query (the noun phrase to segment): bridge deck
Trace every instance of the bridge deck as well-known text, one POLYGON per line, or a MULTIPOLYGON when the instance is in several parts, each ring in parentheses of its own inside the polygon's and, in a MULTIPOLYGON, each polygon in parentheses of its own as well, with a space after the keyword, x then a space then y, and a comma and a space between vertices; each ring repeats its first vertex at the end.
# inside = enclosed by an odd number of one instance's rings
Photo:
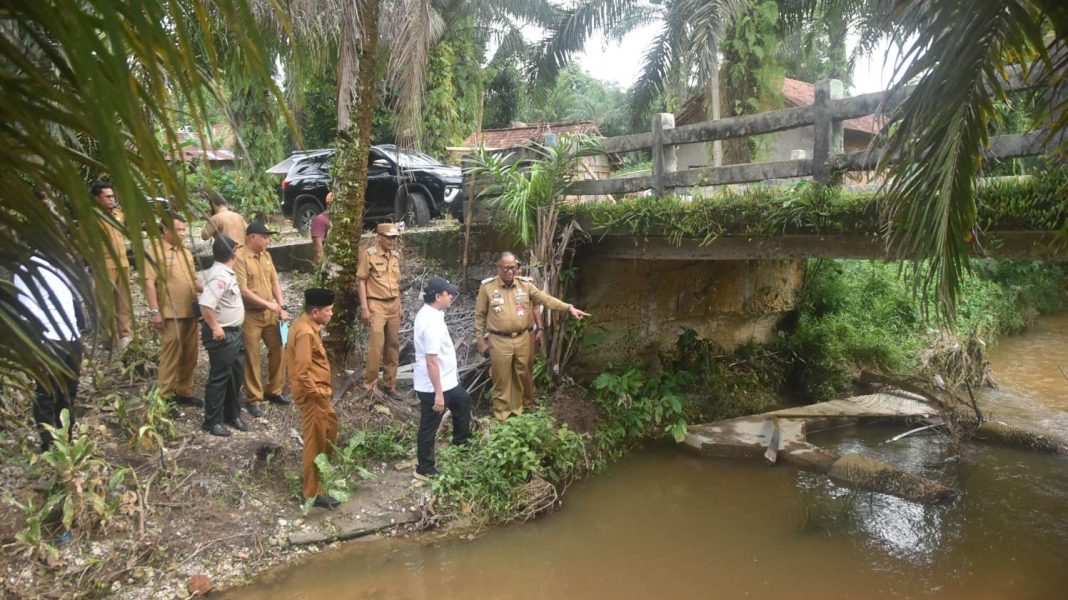
MULTIPOLYGON (((754 260, 814 258, 891 260, 901 258, 887 246, 884 238, 876 235, 837 234, 827 235, 787 234, 775 237, 748 237, 720 236, 706 244, 696 239, 683 239, 680 244, 664 237, 641 237, 621 235, 595 236, 589 251, 603 257, 648 260, 754 260)), ((1053 261, 1068 261, 1068 241, 1055 239, 1059 233, 1051 231, 1006 231, 991 233, 982 247, 977 246, 972 253, 977 257, 984 256, 1006 259, 1029 259, 1053 261)))

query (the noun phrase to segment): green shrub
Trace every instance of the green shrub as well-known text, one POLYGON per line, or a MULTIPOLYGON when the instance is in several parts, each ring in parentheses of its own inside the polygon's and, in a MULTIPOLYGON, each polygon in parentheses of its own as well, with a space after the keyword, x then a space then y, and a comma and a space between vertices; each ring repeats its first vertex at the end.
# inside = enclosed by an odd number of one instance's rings
POLYGON ((603 461, 619 458, 630 444, 642 440, 654 438, 666 433, 679 442, 684 438, 688 422, 679 391, 693 384, 693 375, 685 371, 650 374, 637 365, 631 364, 602 373, 594 380, 595 398, 598 406, 600 419, 596 430, 595 439, 603 461))
POLYGON ((529 494, 531 481, 545 481, 557 490, 563 489, 588 469, 584 436, 573 431, 563 424, 557 427, 552 416, 546 412, 536 411, 511 418, 493 426, 485 438, 475 437, 467 445, 447 447, 438 453, 437 467, 440 474, 432 482, 437 514, 469 515, 478 523, 495 523, 532 518, 538 513, 530 508, 537 505, 542 496, 529 494))
POLYGON ((130 499, 123 496, 125 478, 131 473, 129 468, 117 468, 106 460, 97 443, 97 432, 83 424, 79 426, 77 436, 68 442, 69 422, 69 411, 64 409, 61 414, 61 427, 44 426, 55 439, 48 450, 31 458, 31 467, 48 481, 43 503, 38 504, 34 499, 18 505, 25 515, 27 527, 16 535, 16 542, 25 552, 45 558, 54 564, 60 559, 57 549, 46 540, 57 525, 73 533, 89 531, 109 524, 127 499, 136 501, 136 494, 130 499))

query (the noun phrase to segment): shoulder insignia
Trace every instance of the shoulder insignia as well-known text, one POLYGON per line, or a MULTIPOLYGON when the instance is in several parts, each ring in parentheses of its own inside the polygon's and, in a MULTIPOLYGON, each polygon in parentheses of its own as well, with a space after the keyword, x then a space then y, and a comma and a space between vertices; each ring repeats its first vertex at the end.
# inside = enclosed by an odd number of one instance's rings
POLYGON ((490 277, 486 278, 481 281, 481 284, 487 284, 491 282, 495 279, 495 275, 490 277))
POLYGON ((516 278, 524 282, 533 283, 534 281, 532 277, 524 276, 519 276, 516 278))
POLYGON ((377 247, 373 246, 372 246, 367 249, 367 253, 370 255, 377 255, 378 251, 377 247))

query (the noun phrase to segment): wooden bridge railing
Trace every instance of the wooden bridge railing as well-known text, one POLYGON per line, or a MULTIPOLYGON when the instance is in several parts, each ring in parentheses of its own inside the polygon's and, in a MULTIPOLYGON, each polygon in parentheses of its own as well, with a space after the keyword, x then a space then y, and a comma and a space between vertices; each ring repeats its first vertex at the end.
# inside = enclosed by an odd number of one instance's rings
MULTIPOLYGON (((843 98, 843 84, 837 80, 823 80, 816 83, 814 104, 780 110, 702 122, 675 128, 673 113, 654 114, 650 132, 600 139, 602 153, 612 154, 651 149, 653 163, 651 175, 602 180, 576 181, 569 186, 568 193, 575 195, 619 194, 651 190, 658 195, 676 188, 758 182, 775 179, 809 177, 819 181, 827 181, 835 171, 871 171, 882 157, 878 151, 845 152, 842 121, 873 114, 888 113, 912 93, 912 86, 843 98), (809 126, 813 126, 813 150, 811 158, 677 170, 676 149, 678 145, 706 142, 778 132, 809 126)), ((1012 158, 1045 154, 1042 132, 993 136, 988 155, 995 158, 1012 158)), ((1032 87, 1018 71, 1011 71, 1004 83, 1007 90, 1018 91, 1032 87)))

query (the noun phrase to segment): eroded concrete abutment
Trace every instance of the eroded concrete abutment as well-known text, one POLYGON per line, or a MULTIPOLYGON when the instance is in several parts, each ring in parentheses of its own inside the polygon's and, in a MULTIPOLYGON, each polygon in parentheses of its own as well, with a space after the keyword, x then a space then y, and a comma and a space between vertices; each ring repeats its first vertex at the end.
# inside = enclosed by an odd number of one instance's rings
POLYGON ((804 278, 804 260, 681 260, 618 258, 598 253, 594 242, 576 256, 577 270, 569 300, 596 315, 586 339, 597 342, 582 351, 578 360, 586 367, 598 367, 614 361, 642 358, 653 351, 672 348, 684 329, 693 329, 702 339, 711 339, 728 351, 750 342, 766 343, 772 340, 781 321, 795 309, 804 278))

